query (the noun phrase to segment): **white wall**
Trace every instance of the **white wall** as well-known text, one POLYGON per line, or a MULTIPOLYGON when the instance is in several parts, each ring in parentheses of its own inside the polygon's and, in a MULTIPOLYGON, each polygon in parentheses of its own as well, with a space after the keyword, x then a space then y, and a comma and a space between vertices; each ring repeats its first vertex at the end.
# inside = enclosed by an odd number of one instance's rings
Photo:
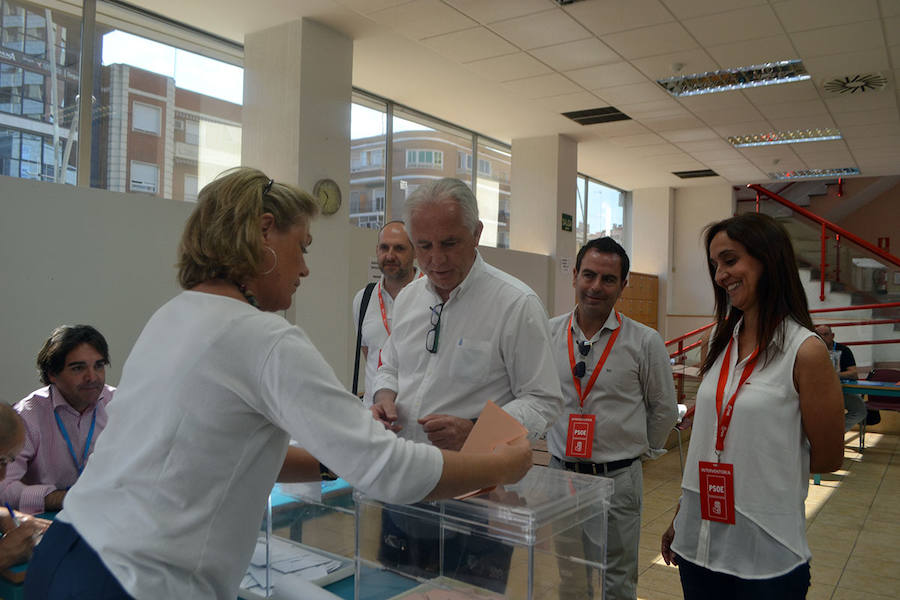
POLYGON ((176 278, 176 251, 184 223, 194 205, 137 194, 127 194, 0 177, 0 204, 3 216, 0 220, 0 306, 4 312, 0 324, 0 400, 14 403, 41 385, 35 370, 35 357, 52 329, 58 325, 84 323, 94 325, 109 341, 112 364, 107 373, 107 381, 114 385, 119 381, 121 367, 138 335, 152 313, 180 290, 176 278))
POLYGON ((631 270, 636 272, 659 275, 659 301, 658 320, 660 333, 666 340, 666 317, 668 310, 668 286, 670 266, 669 257, 673 247, 673 202, 674 192, 672 188, 649 188, 634 190, 632 198, 632 239, 631 270))
POLYGON ((673 207, 673 249, 669 257, 670 273, 668 284, 668 306, 665 330, 665 339, 671 339, 710 322, 714 313, 714 302, 712 286, 709 278, 703 241, 703 230, 708 224, 728 218, 734 214, 733 190, 728 184, 675 189, 673 207))

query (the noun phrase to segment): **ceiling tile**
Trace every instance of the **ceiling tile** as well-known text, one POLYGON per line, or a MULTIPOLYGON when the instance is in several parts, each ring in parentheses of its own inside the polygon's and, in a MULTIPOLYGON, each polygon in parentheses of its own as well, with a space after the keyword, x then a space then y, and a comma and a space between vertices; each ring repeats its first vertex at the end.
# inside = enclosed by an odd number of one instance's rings
POLYGON ((792 0, 779 3, 773 7, 785 29, 789 32, 801 31, 833 26, 843 25, 854 22, 880 18, 877 0, 853 0, 849 2, 845 0, 792 0))
POLYGON ((859 140, 877 137, 892 136, 900 136, 900 123, 896 122, 883 123, 870 125, 859 125, 846 127, 841 130, 843 136, 848 143, 852 143, 859 140))
POLYGON ((877 149, 890 148, 896 151, 900 151, 900 136, 880 136, 876 137, 863 138, 851 140, 847 140, 847 144, 855 155, 857 150, 879 148, 877 149))
POLYGON ((849 158, 850 154, 848 149, 843 141, 833 141, 829 142, 813 142, 797 144, 794 145, 795 152, 804 159, 815 157, 837 156, 849 158))
POLYGON ((494 58, 481 60, 468 63, 464 66, 486 78, 495 81, 503 81, 517 79, 550 73, 552 70, 532 57, 524 53, 519 53, 494 58))
POLYGON ((676 52, 697 48, 697 44, 693 37, 678 23, 667 23, 659 25, 606 35, 602 38, 607 44, 627 59, 632 59, 676 52))
POLYGON ((770 118, 771 129, 782 131, 796 129, 811 129, 829 127, 835 127, 834 122, 830 115, 823 113, 818 114, 798 115, 781 118, 770 118))
POLYGON ((709 110, 740 109, 749 109, 753 107, 748 99, 739 91, 730 91, 713 93, 691 96, 685 96, 678 99, 680 103, 693 112, 701 112, 709 110))
POLYGON ((561 75, 557 73, 550 73, 550 74, 504 82, 504 86, 509 90, 518 95, 528 98, 540 98, 560 95, 582 91, 578 86, 561 75))
POLYGON ((680 20, 730 11, 735 9, 766 4, 766 0, 662 0, 675 15, 680 20))
POLYGON ((649 132, 644 126, 637 122, 632 120, 625 120, 613 122, 594 124, 595 125, 585 126, 585 129, 590 131, 592 134, 606 138, 610 138, 618 136, 628 136, 645 134, 649 132))
POLYGON ((630 108, 631 113, 625 112, 634 118, 644 122, 665 119, 671 119, 676 118, 683 119, 692 118, 689 112, 682 107, 669 108, 657 110, 649 110, 630 108))
POLYGON ((604 101, 587 91, 581 91, 573 93, 553 96, 540 99, 536 101, 545 106, 554 112, 560 113, 602 107, 606 105, 604 101))
POLYGON ((832 114, 836 114, 844 112, 865 111, 877 110, 890 108, 897 109, 897 104, 896 97, 887 90, 882 90, 884 91, 854 96, 839 96, 835 97, 825 96, 825 103, 832 114))
POLYGON ((460 62, 466 62, 508 54, 516 53, 518 49, 494 33, 483 27, 477 27, 470 29, 464 30, 425 39, 423 43, 442 55, 460 62))
POLYGON ((756 40, 735 42, 712 46, 706 48, 709 53, 719 64, 721 68, 735 68, 799 58, 789 39, 786 35, 776 35, 756 40))
POLYGON ((557 71, 566 71, 620 61, 621 57, 597 38, 592 37, 586 39, 535 49, 529 52, 535 57, 557 71))
POLYGON ((705 123, 714 128, 720 125, 725 125, 735 123, 758 121, 763 120, 762 116, 754 107, 749 110, 745 109, 735 109, 708 111, 698 115, 705 123))
POLYGON ((711 139, 692 141, 679 142, 678 146, 685 151, 691 153, 712 151, 725 152, 734 148, 727 142, 719 138, 715 139, 711 139))
MULTIPOLYGON (((443 0, 475 20, 485 24, 544 11, 554 6, 553 0, 492 0, 488 2, 481 0, 443 0)), ((367 2, 371 0, 356 0, 360 2, 367 2)))
POLYGON ((478 23, 438 0, 414 0, 416 1, 370 13, 369 17, 398 31, 411 38, 420 40, 429 37, 473 27, 478 23))
POLYGON ((337 0, 340 4, 359 13, 366 14, 407 3, 411 0, 337 0))
POLYGON ((610 142, 616 145, 624 147, 647 146, 661 144, 667 146, 671 146, 661 137, 654 133, 644 133, 644 134, 624 136, 613 137, 609 139, 610 142))
POLYGON ((884 30, 886 38, 886 42, 888 46, 891 46, 900 44, 900 16, 887 18, 884 19, 884 30))
POLYGON ((896 109, 889 108, 884 109, 868 111, 848 112, 836 114, 834 119, 839 127, 846 127, 860 125, 867 125, 885 122, 897 122, 900 118, 896 109))
POLYGON ((655 144, 644 146, 632 147, 628 149, 629 154, 643 158, 653 158, 660 164, 678 164, 690 159, 690 157, 673 145, 669 144, 655 144))
POLYGON ((751 164, 751 163, 741 156, 739 159, 732 158, 721 160, 715 158, 703 160, 705 163, 715 170, 716 168, 745 167, 751 164))
POLYGON ((732 148, 729 148, 724 150, 702 151, 692 152, 691 155, 702 161, 714 161, 719 160, 738 161, 736 160, 746 161, 746 159, 737 151, 732 148))
POLYGON ((576 3, 564 8, 565 11, 594 33, 601 36, 610 33, 634 29, 669 22, 674 20, 668 10, 657 0, 599 0, 599 1, 576 3))
POLYGON ((656 80, 669 78, 677 75, 692 74, 718 70, 718 65, 705 50, 697 48, 669 54, 633 60, 632 64, 650 78, 656 80))
POLYGON ((723 44, 737 41, 758 39, 772 36, 773 33, 782 33, 783 30, 771 7, 767 5, 762 5, 738 9, 723 13, 684 20, 683 24, 696 38, 704 46, 723 44))
POLYGON ((509 41, 524 49, 532 49, 591 37, 591 33, 560 9, 551 10, 497 22, 491 24, 492 29, 509 41))
POLYGON ((827 56, 859 51, 885 49, 885 44, 880 21, 873 20, 863 22, 794 33, 790 35, 795 47, 801 56, 805 57, 827 56))
POLYGON ((887 55, 883 49, 877 49, 858 52, 848 52, 844 54, 805 58, 804 63, 814 82, 819 85, 825 80, 838 76, 853 75, 866 72, 881 72, 889 69, 887 55))
POLYGON ((744 94, 754 105, 761 106, 790 102, 797 102, 819 100, 819 94, 811 80, 788 83, 743 89, 744 94))
POLYGON ((687 151, 691 151, 704 150, 705 148, 691 146, 687 144, 715 142, 716 147, 720 147, 721 144, 725 144, 725 147, 729 147, 716 132, 708 128, 697 128, 697 129, 669 131, 661 133, 662 137, 672 142, 678 143, 680 147, 687 151))
POLYGON ((565 75, 583 87, 590 89, 595 89, 646 82, 646 78, 643 74, 626 62, 616 63, 596 66, 566 72, 565 75))
POLYGON ((609 88, 598 88, 592 91, 613 105, 660 101, 672 98, 660 86, 655 83, 646 82, 609 88))
POLYGON ((703 128, 703 124, 700 120, 693 116, 677 116, 673 117, 640 118, 640 122, 653 131, 660 133, 664 137, 668 138, 667 132, 692 131, 703 128))
POLYGON ((745 135, 770 131, 772 127, 768 121, 760 119, 756 121, 726 123, 713 126, 712 129, 724 137, 745 135))
POLYGON ((814 101, 796 102, 768 105, 758 107, 759 111, 768 119, 779 119, 812 115, 828 115, 827 109, 821 100, 812 100, 814 101))

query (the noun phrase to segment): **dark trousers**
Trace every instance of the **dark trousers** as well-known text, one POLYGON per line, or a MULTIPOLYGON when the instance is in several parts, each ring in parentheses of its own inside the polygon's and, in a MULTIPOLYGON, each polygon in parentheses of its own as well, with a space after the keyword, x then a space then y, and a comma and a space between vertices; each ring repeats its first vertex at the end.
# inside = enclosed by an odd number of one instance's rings
POLYGON ((28 566, 24 589, 25 598, 29 600, 134 600, 126 592, 105 566, 97 554, 71 525, 61 521, 55 521, 45 533, 41 542, 35 549, 34 555, 28 566))
POLYGON ((747 600, 805 600, 810 583, 810 565, 806 563, 779 577, 758 580, 746 579, 713 571, 692 563, 678 555, 677 559, 683 591, 684 600, 747 600))

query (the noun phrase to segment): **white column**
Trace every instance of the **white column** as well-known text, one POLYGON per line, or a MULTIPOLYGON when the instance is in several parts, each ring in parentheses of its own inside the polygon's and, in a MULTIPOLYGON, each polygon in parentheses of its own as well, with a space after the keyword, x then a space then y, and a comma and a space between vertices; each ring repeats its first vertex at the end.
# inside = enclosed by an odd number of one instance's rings
POLYGON ((632 195, 632 251, 630 255, 632 271, 659 275, 659 296, 658 319, 660 334, 666 339, 666 318, 668 311, 668 300, 670 261, 674 251, 674 190, 670 188, 649 188, 635 190, 632 195))
POLYGON ((547 312, 552 316, 569 310, 574 305, 574 293, 572 287, 572 270, 577 249, 574 228, 576 205, 577 159, 577 142, 560 134, 542 137, 518 139, 512 141, 512 198, 510 210, 510 249, 547 255, 551 257, 550 290, 547 312), (562 214, 572 216, 572 231, 562 231, 562 214))
POLYGON ((326 177, 336 180, 342 190, 345 202, 335 215, 318 217, 311 226, 313 241, 307 261, 311 274, 302 284, 286 317, 303 328, 346 385, 353 365, 348 365, 350 329, 349 266, 349 215, 350 110, 352 86, 352 40, 320 23, 303 19, 245 36, 243 128, 242 133, 242 163, 259 168, 277 180, 291 183, 310 191, 317 180, 326 177))

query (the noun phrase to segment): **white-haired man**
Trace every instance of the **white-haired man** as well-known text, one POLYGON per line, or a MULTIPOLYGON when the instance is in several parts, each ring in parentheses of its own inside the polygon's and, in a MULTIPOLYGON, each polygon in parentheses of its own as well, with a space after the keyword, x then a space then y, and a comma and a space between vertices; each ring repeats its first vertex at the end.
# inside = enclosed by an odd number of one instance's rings
MULTIPOLYGON (((476 249, 483 226, 478 219, 477 201, 469 188, 461 180, 446 178, 419 187, 407 200, 405 221, 421 272, 427 276, 408 284, 396 298, 391 334, 382 350, 382 364, 376 376, 373 416, 402 437, 430 443, 444 449, 460 449, 487 400, 494 401, 525 426, 532 438, 544 433, 558 418, 562 407, 561 389, 551 347, 547 314, 536 294, 521 281, 485 263, 476 249)), ((383 519, 382 544, 378 555, 385 564, 430 578, 438 571, 502 593, 511 555, 504 548, 485 543, 470 549, 464 539, 447 539, 443 548, 444 564, 439 564, 440 551, 437 532, 413 519, 388 517, 383 519)))

